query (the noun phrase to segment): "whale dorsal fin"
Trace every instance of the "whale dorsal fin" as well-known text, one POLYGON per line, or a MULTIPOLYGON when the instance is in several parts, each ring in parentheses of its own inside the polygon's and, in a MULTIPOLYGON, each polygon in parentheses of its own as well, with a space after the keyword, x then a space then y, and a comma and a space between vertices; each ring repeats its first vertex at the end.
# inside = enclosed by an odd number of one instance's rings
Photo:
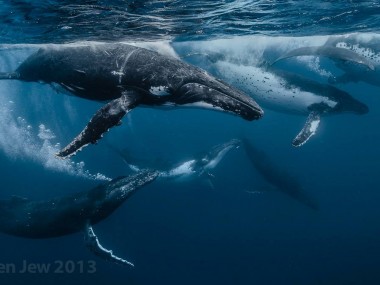
POLYGON ((114 255, 112 251, 106 249, 100 244, 98 239, 94 232, 92 227, 90 223, 86 223, 85 230, 85 235, 84 239, 86 247, 91 251, 97 256, 108 261, 125 266, 130 266, 134 267, 134 264, 128 261, 114 255))
POLYGON ((314 111, 309 114, 309 115, 305 124, 303 128, 295 138, 292 142, 292 146, 299 147, 306 143, 316 132, 318 128, 320 121, 320 115, 318 112, 314 111))
POLYGON ((83 130, 74 140, 58 153, 56 155, 60 157, 68 157, 74 154, 82 148, 89 144, 94 144, 111 128, 120 124, 124 115, 137 106, 140 100, 140 95, 135 91, 126 91, 118 98, 113 100, 97 111, 83 130))

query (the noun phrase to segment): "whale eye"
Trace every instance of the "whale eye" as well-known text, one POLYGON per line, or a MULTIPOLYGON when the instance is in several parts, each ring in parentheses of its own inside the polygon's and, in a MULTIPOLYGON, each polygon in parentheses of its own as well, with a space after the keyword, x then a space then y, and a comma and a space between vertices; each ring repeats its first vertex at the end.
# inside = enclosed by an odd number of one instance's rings
POLYGON ((168 87, 166 86, 151 86, 149 90, 150 93, 155 96, 165 96, 172 95, 169 92, 168 87))

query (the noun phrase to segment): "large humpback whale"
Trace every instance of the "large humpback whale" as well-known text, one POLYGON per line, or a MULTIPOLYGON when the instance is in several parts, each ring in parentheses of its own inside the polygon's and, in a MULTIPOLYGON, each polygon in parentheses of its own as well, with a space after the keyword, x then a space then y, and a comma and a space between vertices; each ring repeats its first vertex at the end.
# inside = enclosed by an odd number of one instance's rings
POLYGON ((307 116, 304 126, 292 141, 292 145, 296 147, 304 145, 318 130, 322 116, 346 113, 365 114, 369 111, 367 106, 354 98, 348 93, 329 84, 323 84, 303 76, 277 68, 273 64, 283 59, 294 56, 309 55, 317 54, 334 58, 341 62, 354 62, 356 66, 364 67, 370 73, 376 74, 372 69, 377 67, 370 60, 352 51, 348 51, 342 48, 328 48, 312 47, 297 49, 286 54, 273 61, 265 58, 254 63, 247 62, 245 57, 240 57, 241 50, 238 49, 239 55, 218 52, 201 46, 198 52, 194 43, 191 46, 193 50, 182 55, 182 59, 191 61, 195 56, 195 61, 211 73, 249 94, 262 106, 277 112, 307 116))
POLYGON ((247 120, 259 119, 263 114, 262 110, 253 99, 242 92, 209 75, 204 71, 174 58, 168 57, 146 49, 125 44, 103 44, 91 46, 59 46, 42 48, 25 60, 14 72, 6 73, 0 73, 0 79, 11 79, 51 83, 56 83, 77 96, 93 100, 112 100, 97 112, 79 135, 62 150, 58 154, 58 156, 65 157, 73 154, 83 147, 100 139, 104 133, 114 126, 119 124, 124 115, 138 105, 159 106, 188 106, 208 108, 232 113, 238 115, 247 120))
POLYGON ((368 113, 368 107, 364 104, 354 98, 348 93, 333 86, 327 84, 323 84, 296 74, 275 68, 267 69, 261 67, 247 66, 233 63, 226 61, 216 61, 215 66, 219 75, 251 95, 263 106, 273 110, 286 113, 304 115, 308 117, 304 126, 292 142, 293 146, 300 146, 307 142, 317 131, 320 121, 321 116, 345 113, 352 113, 360 115, 368 113))
POLYGON ((154 180, 159 174, 155 171, 144 170, 134 175, 127 177, 121 177, 99 186, 88 191, 82 192, 68 196, 44 201, 32 201, 26 198, 14 197, 9 200, 0 200, 0 232, 16 236, 35 239, 59 237, 84 230, 85 234, 85 243, 88 248, 98 256, 107 260, 123 265, 134 265, 128 261, 113 255, 112 251, 107 250, 101 246, 91 226, 106 218, 116 210, 128 198, 138 189, 154 180))

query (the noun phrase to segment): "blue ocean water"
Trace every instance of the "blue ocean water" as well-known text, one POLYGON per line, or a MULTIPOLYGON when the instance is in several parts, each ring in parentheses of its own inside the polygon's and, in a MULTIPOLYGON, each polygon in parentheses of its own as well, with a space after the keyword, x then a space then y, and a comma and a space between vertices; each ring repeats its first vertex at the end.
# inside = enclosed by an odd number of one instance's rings
MULTIPOLYGON (((85 190, 114 177, 132 173, 114 148, 172 161, 179 161, 231 139, 246 137, 284 171, 291 173, 320 206, 316 211, 272 188, 251 164, 242 149, 231 151, 213 172, 213 188, 200 179, 183 182, 173 181, 157 181, 140 190, 111 216, 94 227, 104 246, 134 262, 135 268, 124 268, 94 257, 84 246, 82 233, 53 239, 31 240, 0 234, 1 264, 15 264, 21 268, 23 262, 58 265, 54 262, 96 262, 96 273, 80 272, 79 267, 72 273, 0 273, 1 284, 41 283, 46 284, 104 284, 120 282, 133 284, 379 284, 380 229, 378 225, 380 193, 379 188, 380 135, 376 124, 380 121, 379 72, 377 68, 363 81, 353 77, 347 82, 334 85, 368 106, 369 112, 361 116, 349 113, 322 117, 318 132, 303 147, 295 148, 290 143, 306 122, 306 115, 284 112, 285 106, 262 105, 266 114, 258 121, 249 122, 223 113, 197 109, 166 110, 137 108, 125 117, 121 126, 113 129, 96 145, 89 146, 69 160, 59 160, 53 155, 79 133, 101 104, 65 94, 46 84, 11 81, 0 81, 0 136, 1 200, 16 195, 41 200, 85 190)), ((123 42, 135 44, 177 57, 201 68, 256 97, 250 79, 239 81, 247 75, 267 77, 268 85, 272 79, 260 65, 299 47, 333 45, 346 48, 368 58, 378 67, 380 52, 380 4, 375 1, 207 1, 25 1, 0 1, 0 72, 12 71, 26 58, 40 47, 49 44, 96 44, 100 42, 123 42)), ((331 59, 320 57, 298 57, 277 63, 283 68, 327 85, 331 78, 343 74, 342 68, 331 59)), ((363 67, 353 66, 350 74, 360 73, 363 67)))

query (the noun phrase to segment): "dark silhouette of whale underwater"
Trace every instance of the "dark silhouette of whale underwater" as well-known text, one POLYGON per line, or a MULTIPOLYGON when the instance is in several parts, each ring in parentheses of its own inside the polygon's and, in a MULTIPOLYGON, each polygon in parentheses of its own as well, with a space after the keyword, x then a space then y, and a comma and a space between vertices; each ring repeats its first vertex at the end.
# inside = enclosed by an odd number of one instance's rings
POLYGON ((249 160, 253 166, 270 185, 273 186, 273 189, 286 195, 314 210, 318 210, 319 208, 318 204, 313 197, 308 194, 303 188, 296 178, 285 170, 281 168, 277 165, 261 150, 255 147, 247 138, 242 139, 242 143, 246 153, 249 160))
POLYGON ((32 201, 26 198, 17 197, 13 197, 9 200, 0 200, 0 232, 15 236, 38 239, 58 237, 78 232, 84 230, 85 236, 85 244, 94 254, 104 259, 118 264, 134 266, 132 263, 116 256, 110 251, 101 246, 91 226, 97 223, 108 217, 134 193, 143 186, 155 180, 158 176, 158 171, 153 171, 145 170, 128 177, 121 177, 87 191, 74 194, 69 196, 43 201, 32 201))
POLYGON ((101 44, 89 46, 50 46, 39 50, 26 59, 13 73, 0 73, 0 79, 11 79, 34 82, 57 83, 73 94, 80 97, 93 100, 111 100, 97 112, 79 135, 61 151, 57 155, 61 157, 71 156, 83 147, 100 139, 104 133, 114 126, 120 124, 121 120, 126 113, 139 105, 156 106, 187 106, 207 108, 232 113, 248 120, 258 119, 263 116, 263 111, 253 99, 242 92, 211 76, 204 71, 198 68, 171 57, 165 56, 150 50, 125 44, 101 44))

